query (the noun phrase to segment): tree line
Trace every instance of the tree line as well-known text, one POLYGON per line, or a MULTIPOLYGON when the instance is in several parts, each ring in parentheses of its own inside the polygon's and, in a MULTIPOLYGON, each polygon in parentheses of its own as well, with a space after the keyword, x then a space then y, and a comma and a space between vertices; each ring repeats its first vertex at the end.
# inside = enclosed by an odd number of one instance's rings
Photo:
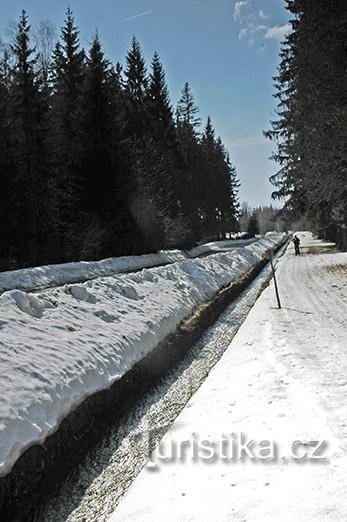
POLYGON ((244 201, 241 206, 239 217, 238 219, 241 232, 247 233, 249 235, 255 235, 257 234, 264 235, 268 232, 273 231, 285 231, 287 228, 287 224, 284 219, 280 215, 280 209, 269 206, 259 206, 252 208, 244 201))
POLYGON ((323 236, 328 237, 330 229, 347 223, 347 162, 346 158, 347 126, 346 102, 347 98, 347 53, 346 49, 347 33, 347 11, 345 2, 338 0, 286 0, 286 6, 292 16, 291 24, 292 30, 283 41, 280 55, 281 61, 275 78, 276 98, 278 102, 277 119, 272 122, 272 129, 264 133, 277 144, 277 151, 273 157, 280 165, 280 171, 269 179, 275 187, 274 197, 285 201, 284 209, 290 212, 294 219, 303 218, 313 230, 323 236))
POLYGON ((4 269, 75 260, 144 253, 162 248, 188 247, 201 240, 218 239, 237 229, 238 202, 237 195, 239 183, 228 153, 220 138, 216 136, 210 117, 203 129, 189 84, 185 84, 175 112, 171 104, 163 65, 155 52, 148 72, 140 45, 134 37, 123 66, 118 62, 115 66, 105 57, 98 33, 94 37, 88 52, 80 47, 79 31, 69 8, 58 40, 54 45, 52 25, 45 23, 32 32, 25 10, 21 14, 11 45, 1 44, 0 75, 0 173, 1 181, 0 204, 0 268, 4 269))

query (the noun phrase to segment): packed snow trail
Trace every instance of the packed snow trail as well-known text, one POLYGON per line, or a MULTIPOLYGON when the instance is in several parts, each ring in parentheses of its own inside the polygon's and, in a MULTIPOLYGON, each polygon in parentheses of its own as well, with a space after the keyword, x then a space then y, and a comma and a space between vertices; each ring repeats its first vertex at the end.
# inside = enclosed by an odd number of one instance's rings
POLYGON ((300 233, 303 255, 295 257, 292 245, 279 262, 278 279, 283 309, 277 310, 273 282, 263 292, 223 356, 161 441, 161 454, 168 455, 173 446, 182 448, 179 442, 193 440, 219 442, 223 436, 236 439, 241 434, 259 444, 263 440, 274 441, 278 449, 277 458, 265 460, 245 458, 223 459, 220 451, 214 452, 214 460, 192 459, 189 455, 182 459, 169 458, 165 464, 156 450, 152 458, 156 468, 146 467, 141 471, 109 522, 196 521, 220 521, 279 522, 347 521, 347 455, 347 394, 346 311, 347 300, 346 285, 347 253, 329 252, 329 246, 313 239, 310 233, 300 233), (291 453, 292 443, 298 440, 304 443, 295 449, 297 456, 313 452, 312 441, 325 440, 322 455, 326 460, 295 460, 291 453))

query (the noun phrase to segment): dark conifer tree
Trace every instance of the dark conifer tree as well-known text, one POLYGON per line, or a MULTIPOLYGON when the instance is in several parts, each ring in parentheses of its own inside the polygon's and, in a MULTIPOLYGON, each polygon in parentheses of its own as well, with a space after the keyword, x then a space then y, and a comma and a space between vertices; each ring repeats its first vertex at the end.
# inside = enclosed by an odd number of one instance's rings
POLYGON ((81 178, 81 208, 85 213, 85 224, 81 238, 82 248, 82 255, 96 258, 101 256, 106 247, 107 229, 106 221, 111 219, 111 213, 114 202, 112 190, 113 186, 112 144, 111 140, 112 118, 110 93, 109 84, 111 72, 110 65, 104 56, 98 35, 95 35, 86 62, 82 97, 81 101, 83 138, 82 145, 81 178))
POLYGON ((131 139, 142 138, 146 129, 147 123, 147 119, 146 104, 148 92, 148 77, 145 62, 139 42, 134 37, 132 41, 131 47, 126 56, 126 65, 124 73, 125 77, 125 88, 127 101, 125 114, 128 133, 131 139))
POLYGON ((153 191, 161 205, 164 216, 173 214, 174 195, 173 178, 173 169, 175 138, 175 132, 172 108, 170 102, 168 90, 165 79, 165 74, 157 53, 156 52, 152 60, 147 97, 147 111, 148 117, 147 126, 148 128, 147 133, 155 145, 158 153, 161 157, 161 161, 163 164, 163 175, 162 179, 156 179, 156 187, 153 187, 153 191))
POLYGON ((110 111, 109 85, 110 67, 104 56, 98 36, 95 36, 87 60, 82 101, 84 147, 83 180, 85 188, 84 199, 85 210, 96 212, 99 216, 107 213, 112 203, 108 198, 111 197, 111 186, 112 170, 109 138, 111 130, 112 118, 110 111))
POLYGON ((118 61, 115 66, 110 68, 107 89, 108 87, 109 98, 111 107, 112 131, 113 139, 117 142, 127 139, 126 124, 126 110, 125 112, 126 99, 123 76, 123 67, 118 61))
POLYGON ((273 157, 280 165, 280 171, 270 179, 275 186, 274 197, 285 198, 285 208, 293 213, 295 217, 304 216, 313 229, 323 235, 327 235, 330 225, 346 223, 347 193, 345 180, 346 174, 346 155, 343 151, 346 140, 346 126, 343 122, 346 118, 346 78, 345 65, 346 61, 347 13, 344 3, 335 0, 331 2, 321 2, 294 0, 287 0, 287 7, 293 16, 291 21, 292 31, 285 39, 280 53, 281 61, 278 74, 275 79, 276 97, 278 101, 278 119, 272 122, 272 129, 265 134, 276 142, 277 150, 273 157))
POLYGON ((200 237, 201 233, 202 217, 199 202, 199 194, 200 190, 199 185, 199 170, 200 166, 199 147, 198 139, 199 135, 199 127, 201 120, 198 115, 199 110, 195 103, 188 81, 184 86, 177 106, 176 115, 176 120, 178 139, 183 162, 180 179, 178 181, 178 188, 181 208, 184 214, 188 216, 191 224, 192 232, 195 237, 200 237))
POLYGON ((23 11, 18 24, 15 44, 13 45, 14 65, 12 76, 10 107, 10 122, 11 152, 14 168, 13 187, 13 214, 11 243, 13 248, 13 255, 21 265, 36 265, 40 259, 40 237, 45 227, 42 211, 46 190, 45 173, 43 167, 42 155, 45 151, 44 142, 45 134, 43 124, 45 118, 42 101, 35 75, 35 68, 36 62, 33 50, 30 45, 30 27, 25 11, 23 11))
POLYGON ((216 142, 218 159, 216 171, 218 179, 217 182, 217 210, 217 224, 219 221, 218 233, 218 237, 222 239, 226 238, 226 233, 235 232, 239 230, 238 218, 239 212, 238 194, 239 182, 237 175, 235 166, 231 162, 229 154, 222 142, 221 138, 219 137, 216 142))
POLYGON ((78 239, 80 212, 82 207, 81 180, 81 161, 83 150, 83 117, 81 104, 85 67, 85 56, 79 45, 79 31, 75 25, 72 11, 68 9, 64 27, 61 32, 61 43, 56 44, 52 69, 52 89, 53 87, 51 122, 51 154, 57 198, 56 202, 59 223, 56 244, 60 253, 68 259, 80 257, 80 249, 78 239))
POLYGON ((10 259, 13 254, 11 247, 14 242, 13 217, 13 205, 14 201, 13 196, 14 170, 10 150, 10 136, 9 132, 10 112, 11 74, 10 59, 11 61, 11 52, 8 46, 0 42, 0 140, 0 238, 0 270, 8 268, 10 259))
POLYGON ((148 110, 150 129, 152 135, 158 143, 164 143, 165 146, 171 139, 174 127, 173 113, 170 101, 168 89, 166 83, 164 70, 157 53, 155 53, 152 61, 151 68, 148 91, 148 110))
POLYGON ((139 43, 133 37, 132 46, 126 58, 125 78, 126 76, 125 91, 127 102, 126 123, 132 154, 135 160, 132 170, 133 174, 134 190, 131 195, 130 206, 132 213, 142 232, 145 251, 165 246, 165 227, 163 221, 170 216, 173 197, 171 186, 170 173, 166 170, 168 158, 163 139, 159 137, 159 128, 163 129, 162 115, 166 112, 166 125, 168 116, 168 101, 165 97, 164 77, 160 71, 159 59, 155 60, 155 67, 151 79, 148 78, 145 63, 139 43), (157 101, 150 93, 152 87, 152 93, 159 89, 157 101), (153 102, 157 102, 155 109, 153 102), (154 111, 151 116, 150 110, 154 111))
POLYGON ((239 184, 236 173, 236 169, 231 163, 229 154, 224 146, 220 137, 216 138, 216 156, 214 172, 215 179, 214 184, 215 190, 214 194, 215 222, 216 237, 220 239, 224 239, 227 233, 238 231, 238 224, 237 220, 238 214, 238 199, 237 197, 239 184))
POLYGON ((182 90, 181 97, 178 103, 176 114, 177 114, 177 120, 178 124, 183 126, 187 132, 197 136, 198 134, 197 128, 200 127, 201 119, 198 115, 199 109, 196 105, 194 99, 190 86, 188 82, 186 82, 182 90))
POLYGON ((225 204, 230 210, 230 217, 229 230, 227 231, 238 232, 240 228, 238 220, 240 212, 240 206, 238 197, 240 184, 235 165, 233 165, 230 159, 229 152, 226 155, 226 163, 228 167, 229 175, 229 201, 225 204))
POLYGON ((40 23, 34 36, 38 47, 35 53, 30 44, 30 30, 25 13, 21 16, 11 55, 4 51, 0 60, 0 238, 1 243, 0 264, 5 268, 117 255, 142 253, 168 247, 188 247, 206 237, 224 237, 236 213, 236 175, 220 139, 216 139, 210 120, 201 138, 199 131, 200 119, 189 85, 185 84, 174 119, 163 67, 156 53, 153 58, 149 76, 139 43, 134 37, 124 71, 118 62, 114 68, 105 58, 98 36, 94 38, 87 57, 79 44, 79 34, 71 10, 68 10, 64 26, 50 62, 54 30, 49 22, 40 23))
MULTIPOLYGON (((179 196, 176 182, 179 177, 179 173, 181 166, 181 161, 178 141, 170 98, 168 88, 166 82, 164 70, 157 53, 155 53, 152 62, 147 101, 148 123, 148 132, 160 151, 162 156, 162 160, 165 165, 165 176, 162 182, 162 192, 161 197, 166 207, 164 212, 170 219, 175 221, 177 226, 181 227, 178 222, 182 222, 182 215, 180 215, 178 204, 179 196)), ((172 223, 173 229, 176 225, 172 223)))
POLYGON ((197 185, 198 191, 197 195, 199 202, 200 210, 203 221, 203 225, 206 235, 212 238, 216 238, 216 216, 218 204, 218 199, 220 195, 218 192, 218 184, 219 180, 217 174, 220 163, 220 158, 218 155, 215 134, 210 117, 208 117, 207 123, 202 136, 200 151, 201 163, 199 183, 197 185))
POLYGON ((258 220, 256 212, 253 212, 250 217, 249 220, 247 230, 249 237, 254 237, 259 234, 259 231, 258 220))

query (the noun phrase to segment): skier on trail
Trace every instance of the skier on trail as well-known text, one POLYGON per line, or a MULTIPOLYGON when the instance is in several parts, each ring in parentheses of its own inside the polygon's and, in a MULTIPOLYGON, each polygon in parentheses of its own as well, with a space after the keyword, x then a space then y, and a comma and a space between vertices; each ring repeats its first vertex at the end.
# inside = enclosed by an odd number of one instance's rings
POLYGON ((292 240, 293 243, 295 248, 295 255, 300 255, 300 240, 298 236, 294 235, 293 239, 292 240))

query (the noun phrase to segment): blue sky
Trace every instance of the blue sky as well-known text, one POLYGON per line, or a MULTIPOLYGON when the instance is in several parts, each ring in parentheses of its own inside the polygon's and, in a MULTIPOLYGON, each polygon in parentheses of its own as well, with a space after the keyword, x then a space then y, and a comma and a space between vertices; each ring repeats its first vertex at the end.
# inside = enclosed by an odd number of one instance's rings
POLYGON ((21 10, 26 9, 34 26, 41 19, 51 19, 58 28, 62 25, 67 5, 72 8, 81 31, 81 45, 88 47, 93 33, 98 29, 107 57, 115 61, 123 61, 133 35, 137 37, 149 62, 154 51, 158 51, 166 70, 172 101, 175 105, 185 81, 189 81, 203 120, 210 114, 217 132, 229 149, 241 180, 240 199, 254 205, 270 203, 272 187, 268 181, 269 176, 276 171, 276 165, 268 159, 273 146, 262 136, 262 130, 268 128, 270 119, 274 116, 275 101, 272 97, 273 91, 272 80, 278 60, 279 43, 288 28, 288 16, 283 0, 69 0, 0 0, 0 36, 6 40, 6 28, 10 20, 16 20, 21 10))

